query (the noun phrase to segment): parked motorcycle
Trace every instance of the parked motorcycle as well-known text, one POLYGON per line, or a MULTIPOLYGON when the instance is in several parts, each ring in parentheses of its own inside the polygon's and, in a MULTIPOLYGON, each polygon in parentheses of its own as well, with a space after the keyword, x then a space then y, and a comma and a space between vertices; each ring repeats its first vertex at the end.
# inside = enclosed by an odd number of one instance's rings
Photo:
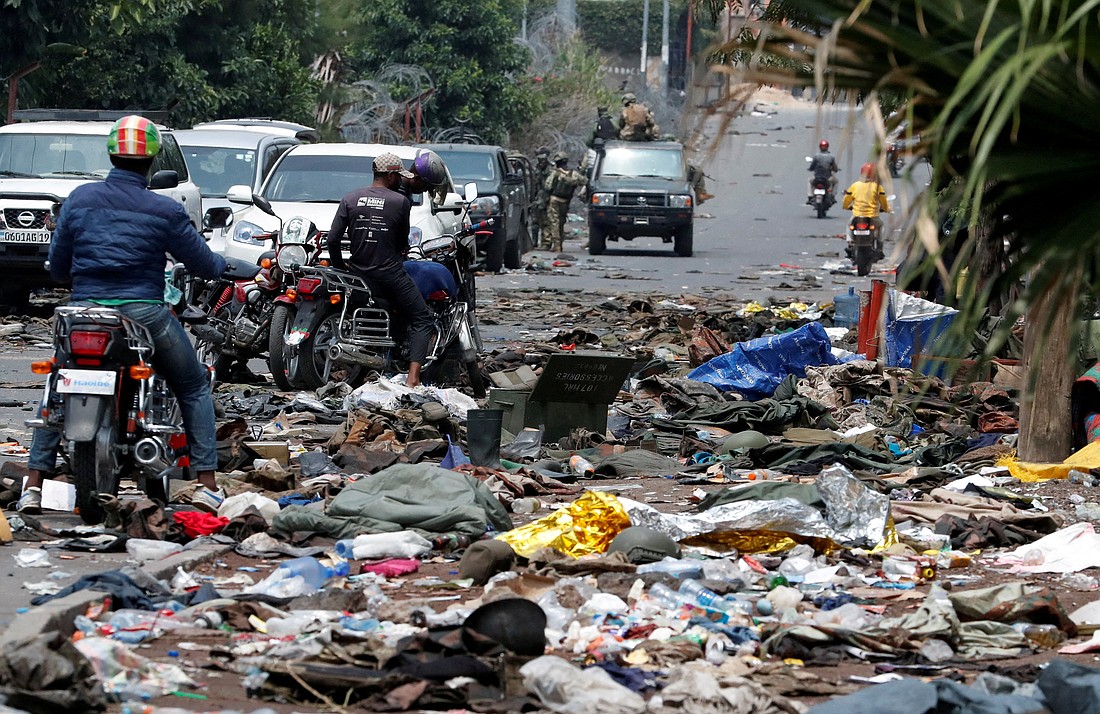
MULTIPOLYGON (((302 217, 294 217, 280 225, 279 231, 256 236, 261 239, 278 239, 275 250, 266 252, 261 256, 255 276, 233 281, 222 278, 211 281, 201 290, 197 305, 209 315, 209 323, 192 327, 196 340, 196 349, 201 360, 212 367, 219 382, 234 379, 234 370, 246 370, 249 359, 266 357, 276 386, 285 391, 295 388, 283 359, 282 341, 292 320, 294 302, 285 295, 286 289, 296 282, 295 266, 306 264, 319 248, 320 233, 312 222, 302 217)), ((257 206, 273 215, 268 202, 258 196, 257 206)))
POLYGON ((856 266, 858 276, 867 276, 874 262, 883 258, 881 239, 878 228, 872 219, 867 217, 854 216, 850 219, 848 230, 851 239, 846 246, 846 253, 856 266))
MULTIPOLYGON (((355 273, 322 266, 303 266, 293 296, 297 302, 297 313, 285 341, 285 357, 289 374, 306 388, 315 389, 334 379, 356 385, 369 368, 383 372, 407 371, 409 354, 405 337, 406 327, 387 303, 373 293, 364 279, 355 273)), ((485 397, 485 388, 477 359, 480 342, 470 294, 472 266, 476 256, 475 233, 492 226, 492 219, 471 226, 453 235, 443 235, 410 247, 406 269, 420 288, 434 317, 428 353, 423 365, 425 381, 439 381, 445 357, 455 356, 462 362, 475 396, 485 397)), ((477 197, 476 184, 466 185, 465 199, 467 206, 477 197)))
MULTIPOLYGON (((40 417, 26 421, 26 426, 60 431, 63 447, 74 477, 77 505, 85 524, 101 523, 105 511, 97 494, 117 495, 120 479, 131 475, 151 497, 167 500, 167 476, 174 467, 188 465, 184 459, 186 440, 180 409, 167 384, 150 366, 155 347, 148 329, 111 307, 64 306, 56 308, 53 339, 54 357, 32 363, 32 372, 46 376, 40 417)), ((256 267, 232 261, 226 272, 227 279, 243 278, 256 267)), ((201 311, 183 311, 179 316, 185 323, 206 319, 201 311)))
POLYGON ((814 178, 813 183, 813 205, 817 213, 817 217, 821 219, 825 218, 829 209, 834 205, 836 201, 835 196, 828 179, 824 178, 814 178))

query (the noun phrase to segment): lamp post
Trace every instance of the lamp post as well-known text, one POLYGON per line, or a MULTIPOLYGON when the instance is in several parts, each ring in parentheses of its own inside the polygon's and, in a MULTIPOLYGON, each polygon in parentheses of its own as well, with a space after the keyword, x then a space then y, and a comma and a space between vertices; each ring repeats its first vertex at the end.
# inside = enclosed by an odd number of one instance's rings
MULTIPOLYGON (((39 60, 25 65, 14 72, 7 78, 8 84, 8 100, 6 118, 6 123, 11 125, 17 105, 17 97, 19 80, 41 68, 43 62, 39 60)), ((81 56, 86 53, 85 48, 65 43, 51 43, 45 47, 45 54, 53 56, 74 57, 81 56)))

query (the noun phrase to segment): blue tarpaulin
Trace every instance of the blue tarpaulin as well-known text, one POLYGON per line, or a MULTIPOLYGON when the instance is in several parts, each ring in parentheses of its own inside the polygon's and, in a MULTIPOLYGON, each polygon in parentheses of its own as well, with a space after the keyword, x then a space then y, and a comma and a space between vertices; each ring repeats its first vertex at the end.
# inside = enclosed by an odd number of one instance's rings
POLYGON ((817 322, 811 322, 791 332, 775 336, 763 337, 734 345, 730 352, 713 358, 690 372, 687 377, 693 380, 708 383, 723 391, 735 391, 752 400, 770 397, 781 382, 791 374, 804 378, 806 366, 839 365, 842 361, 832 354, 830 341, 823 326, 817 322))
POLYGON ((896 291, 891 291, 885 326, 886 364, 890 366, 912 368, 914 359, 924 356, 936 355, 935 346, 954 320, 958 310, 896 291))

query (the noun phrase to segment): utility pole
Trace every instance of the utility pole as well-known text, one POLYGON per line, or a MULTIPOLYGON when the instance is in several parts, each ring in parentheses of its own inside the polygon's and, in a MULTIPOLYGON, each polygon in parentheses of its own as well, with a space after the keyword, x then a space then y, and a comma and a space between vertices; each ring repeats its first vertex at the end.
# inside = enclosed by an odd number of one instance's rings
POLYGON ((649 20, 650 0, 644 0, 643 7, 643 21, 642 30, 640 71, 642 84, 644 87, 646 82, 648 53, 647 50, 647 44, 649 25, 649 20))
POLYGON ((670 10, 670 0, 663 0, 662 19, 662 31, 661 62, 660 79, 662 96, 667 96, 669 85, 669 32, 670 10))
POLYGON ((576 30, 576 0, 557 0, 557 13, 559 24, 563 34, 567 37, 571 36, 576 30))
POLYGON ((521 24, 521 36, 522 40, 527 41, 528 37, 527 32, 528 6, 528 2, 525 1, 524 4, 522 17, 521 24))

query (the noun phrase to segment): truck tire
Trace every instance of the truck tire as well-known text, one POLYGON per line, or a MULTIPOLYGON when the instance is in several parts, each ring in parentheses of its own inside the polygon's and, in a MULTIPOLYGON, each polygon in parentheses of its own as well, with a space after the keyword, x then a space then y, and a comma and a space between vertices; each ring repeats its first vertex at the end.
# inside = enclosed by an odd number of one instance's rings
POLYGON ((681 257, 691 257, 693 253, 693 225, 689 225, 677 229, 674 239, 674 249, 676 254, 681 257))
POLYGON ((595 224, 589 224, 589 230, 588 251, 590 255, 595 256, 601 255, 605 252, 606 246, 606 231, 601 227, 595 224))
POLYGON ((521 244, 525 241, 522 231, 521 235, 517 236, 516 240, 506 242, 503 258, 504 267, 511 269, 519 269, 522 265, 521 254, 523 253, 521 244))
POLYGON ((500 225, 486 243, 485 270, 491 273, 499 273, 503 267, 506 248, 506 233, 504 227, 500 225))

